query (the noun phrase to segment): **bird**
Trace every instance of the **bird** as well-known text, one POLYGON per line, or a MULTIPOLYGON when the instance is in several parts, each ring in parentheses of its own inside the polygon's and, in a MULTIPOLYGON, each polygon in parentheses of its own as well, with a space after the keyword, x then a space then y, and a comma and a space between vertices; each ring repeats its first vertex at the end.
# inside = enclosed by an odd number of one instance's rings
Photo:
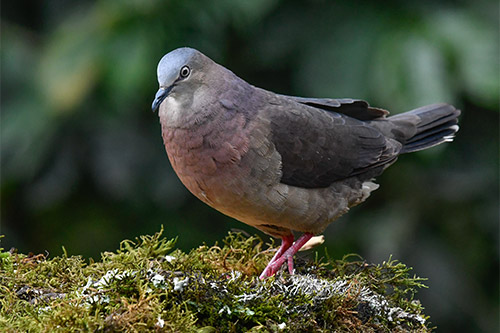
POLYGON ((296 252, 315 235, 321 234, 329 224, 369 197, 370 193, 379 187, 374 180, 402 154, 423 150, 452 140, 459 128, 458 123, 459 110, 447 103, 433 104, 390 116, 388 111, 370 106, 366 101, 358 99, 310 98, 282 95, 253 86, 196 49, 182 46, 161 57, 157 69, 159 88, 152 104, 153 112, 158 111, 163 141, 171 165, 185 187, 200 200, 224 214, 258 229, 282 241, 274 256, 259 277, 264 279, 275 275, 285 263, 290 274, 294 274, 293 258, 296 252), (295 241, 294 233, 302 235, 295 241))

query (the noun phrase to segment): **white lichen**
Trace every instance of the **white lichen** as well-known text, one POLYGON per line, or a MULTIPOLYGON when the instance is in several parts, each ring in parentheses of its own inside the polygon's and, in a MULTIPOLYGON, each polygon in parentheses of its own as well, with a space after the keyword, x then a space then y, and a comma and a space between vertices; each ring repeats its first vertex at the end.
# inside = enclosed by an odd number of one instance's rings
POLYGON ((166 261, 170 263, 176 259, 176 257, 168 255, 167 255, 164 257, 166 261))
MULTIPOLYGON (((383 296, 375 294, 369 289, 345 280, 330 281, 309 275, 294 275, 290 277, 291 283, 285 284, 276 279, 270 287, 285 295, 294 296, 301 294, 311 295, 314 302, 322 302, 330 298, 335 295, 344 295, 348 293, 356 295, 358 302, 367 304, 377 315, 383 316, 392 322, 398 322, 402 320, 410 320, 417 321, 424 326, 426 319, 416 314, 411 314, 398 307, 390 307, 388 302, 383 296)), ((265 298, 268 293, 269 286, 262 282, 253 293, 235 296, 239 301, 245 303, 251 300, 265 298)))
POLYGON ((132 271, 123 271, 121 272, 117 269, 113 269, 106 272, 99 280, 95 281, 89 277, 85 286, 83 286, 81 290, 76 292, 79 297, 85 298, 87 305, 98 303, 100 304, 105 303, 109 303, 110 297, 105 294, 110 285, 113 281, 120 281, 126 278, 136 276, 138 272, 132 271))
POLYGON ((157 326, 155 327, 162 328, 163 328, 165 323, 165 321, 160 317, 162 316, 158 315, 157 321, 155 325, 157 326))
POLYGON ((242 273, 238 271, 233 271, 235 270, 231 271, 231 276, 227 282, 230 283, 237 281, 242 275, 242 273))
POLYGON ((173 281, 174 285, 174 291, 177 291, 182 292, 184 287, 185 287, 188 285, 189 279, 187 276, 185 279, 181 280, 177 277, 174 277, 173 281))
POLYGON ((232 313, 231 308, 230 310, 229 306, 225 305, 219 310, 218 314, 221 314, 225 312, 229 315, 233 314, 232 313))
POLYGON ((156 288, 165 288, 165 277, 159 274, 155 274, 150 280, 156 288))

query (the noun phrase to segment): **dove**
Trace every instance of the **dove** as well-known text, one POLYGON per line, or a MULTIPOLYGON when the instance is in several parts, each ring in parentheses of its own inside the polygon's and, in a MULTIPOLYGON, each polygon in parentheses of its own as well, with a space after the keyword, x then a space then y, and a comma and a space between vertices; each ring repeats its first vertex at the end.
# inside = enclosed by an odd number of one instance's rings
POLYGON ((173 50, 161 58, 157 68, 159 88, 152 104, 153 111, 158 111, 164 145, 172 167, 185 187, 200 200, 222 213, 282 240, 281 245, 261 275, 261 279, 273 276, 286 263, 290 274, 294 274, 293 255, 315 235, 321 234, 327 226, 349 210, 367 199, 372 191, 378 188, 374 180, 402 154, 423 150, 452 140, 458 129, 459 110, 448 104, 433 104, 391 116, 386 110, 369 106, 367 102, 358 99, 308 98, 282 95, 253 86, 193 48, 184 47, 173 50), (294 243, 294 233, 302 234, 294 243))

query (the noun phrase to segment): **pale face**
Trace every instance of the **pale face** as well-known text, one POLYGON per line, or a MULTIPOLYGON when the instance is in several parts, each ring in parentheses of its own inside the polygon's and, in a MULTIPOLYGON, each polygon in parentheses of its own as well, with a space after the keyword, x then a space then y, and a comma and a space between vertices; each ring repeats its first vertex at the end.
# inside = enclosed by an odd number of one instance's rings
POLYGON ((210 102, 211 97, 209 93, 210 80, 206 80, 206 77, 215 63, 205 56, 196 50, 188 48, 179 48, 165 55, 159 62, 157 72, 159 85, 160 87, 155 97, 152 107, 153 111, 159 110, 159 115, 162 123, 169 127, 184 127, 201 115, 200 110, 206 110, 202 104, 210 102))

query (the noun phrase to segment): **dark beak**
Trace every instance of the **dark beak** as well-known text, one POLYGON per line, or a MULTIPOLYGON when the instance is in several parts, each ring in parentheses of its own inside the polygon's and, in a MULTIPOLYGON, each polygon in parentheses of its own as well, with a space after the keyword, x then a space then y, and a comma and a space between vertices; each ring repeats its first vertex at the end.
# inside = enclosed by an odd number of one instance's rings
POLYGON ((152 110, 153 112, 157 111, 159 107, 162 102, 168 95, 172 87, 167 87, 169 88, 160 88, 157 92, 155 96, 155 98, 152 104, 152 110))

